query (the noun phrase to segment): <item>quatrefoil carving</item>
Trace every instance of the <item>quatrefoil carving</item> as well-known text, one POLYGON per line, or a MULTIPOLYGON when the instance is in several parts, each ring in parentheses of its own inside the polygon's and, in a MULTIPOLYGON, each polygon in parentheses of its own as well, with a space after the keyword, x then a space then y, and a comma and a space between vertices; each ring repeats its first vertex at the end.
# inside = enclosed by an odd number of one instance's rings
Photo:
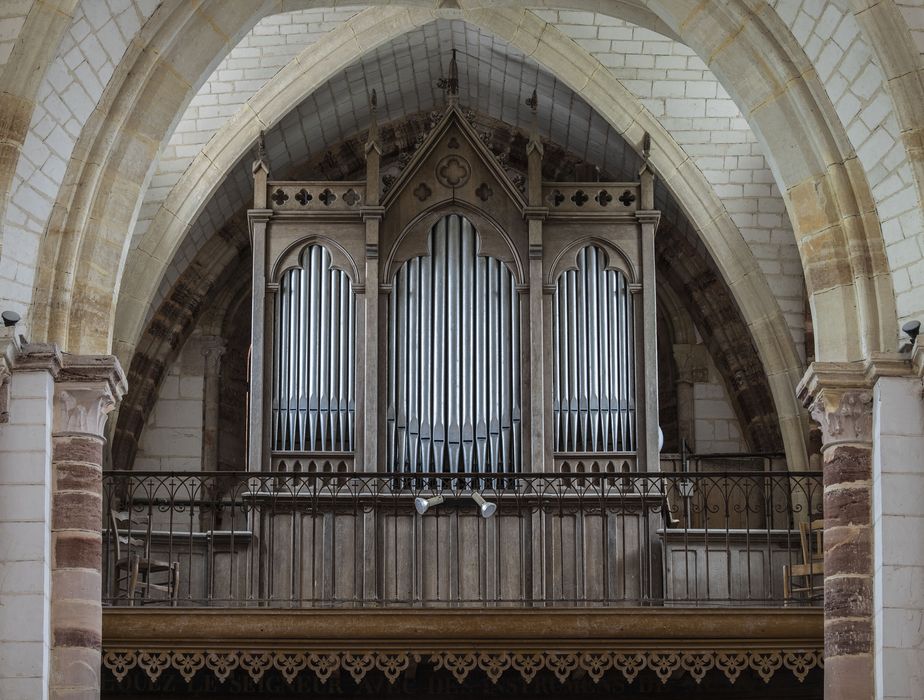
POLYGON ((360 200, 360 195, 351 188, 343 195, 343 199, 347 206, 352 207, 360 200))
POLYGON ((470 177, 471 169, 467 161, 460 156, 455 155, 451 155, 442 159, 437 165, 436 172, 437 178, 441 184, 449 188, 456 188, 464 186, 470 177))
POLYGON ((422 202, 429 198, 432 193, 431 189, 425 182, 421 182, 415 189, 413 193, 418 200, 422 202))

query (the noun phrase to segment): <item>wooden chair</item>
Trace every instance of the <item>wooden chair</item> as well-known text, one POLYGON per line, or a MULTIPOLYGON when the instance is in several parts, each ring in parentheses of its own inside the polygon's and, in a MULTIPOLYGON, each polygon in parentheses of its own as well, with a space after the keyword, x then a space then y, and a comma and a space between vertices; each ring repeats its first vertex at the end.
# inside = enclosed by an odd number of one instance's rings
POLYGON ((112 591, 113 598, 120 599, 124 596, 129 605, 162 602, 168 602, 172 605, 176 605, 179 586, 179 563, 151 559, 151 519, 126 512, 110 511, 110 531, 114 544, 114 557, 112 591), (152 597, 152 593, 162 594, 162 597, 152 597))
POLYGON ((824 561, 823 556, 823 539, 824 519, 819 519, 809 522, 800 522, 800 539, 802 558, 802 563, 788 565, 784 565, 783 577, 784 581, 784 601, 794 600, 797 596, 806 600, 819 600, 823 598, 824 561))

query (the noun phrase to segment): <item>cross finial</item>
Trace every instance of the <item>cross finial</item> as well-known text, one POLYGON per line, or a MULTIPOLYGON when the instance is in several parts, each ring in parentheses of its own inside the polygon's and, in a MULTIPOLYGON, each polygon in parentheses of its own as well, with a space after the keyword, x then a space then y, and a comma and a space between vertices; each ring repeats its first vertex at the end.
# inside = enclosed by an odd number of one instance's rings
POLYGON ((447 93, 447 100, 450 104, 454 104, 458 101, 459 85, 459 79, 456 55, 456 49, 453 49, 449 67, 449 73, 447 78, 441 78, 436 85, 447 93))

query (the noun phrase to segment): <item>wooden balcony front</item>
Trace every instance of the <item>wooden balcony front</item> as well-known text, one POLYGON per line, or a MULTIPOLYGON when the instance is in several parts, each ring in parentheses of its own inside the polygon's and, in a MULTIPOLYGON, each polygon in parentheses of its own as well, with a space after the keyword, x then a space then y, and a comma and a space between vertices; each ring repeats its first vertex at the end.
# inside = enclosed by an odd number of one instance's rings
POLYGON ((476 474, 409 475, 338 473, 111 473, 106 476, 106 510, 132 513, 133 523, 119 531, 125 542, 119 555, 175 563, 180 574, 178 586, 167 597, 148 592, 143 574, 132 590, 116 577, 114 527, 104 532, 106 582, 103 604, 250 607, 504 606, 759 605, 808 604, 813 600, 783 600, 783 566, 801 563, 800 522, 819 514, 821 485, 818 474, 769 472, 492 475, 476 474), (415 498, 443 498, 422 515, 415 510, 415 498), (482 517, 475 495, 497 507, 491 517, 482 517))
POLYGON ((104 665, 118 681, 142 670, 157 681, 159 663, 172 674, 230 664, 238 674, 258 663, 314 669, 329 663, 348 675, 360 656, 391 683, 417 657, 446 670, 464 658, 471 668, 454 667, 464 680, 472 669, 534 662, 554 676, 558 654, 571 654, 575 669, 590 663, 633 676, 626 663, 670 675, 723 664, 728 679, 742 672, 773 675, 786 663, 798 665, 800 680, 821 663, 821 578, 812 581, 818 588, 785 598, 784 567, 803 562, 804 523, 820 516, 820 474, 764 471, 666 472, 657 473, 457 474, 406 475, 355 473, 107 473, 104 509, 132 513, 131 534, 113 526, 104 530, 104 665), (131 559, 175 564, 179 583, 149 588, 143 572, 133 582, 118 574, 131 559), (443 497, 419 515, 414 499, 443 497), (474 498, 475 493, 497 508, 488 518, 474 498), (536 656, 531 662, 508 655, 528 651, 536 656))

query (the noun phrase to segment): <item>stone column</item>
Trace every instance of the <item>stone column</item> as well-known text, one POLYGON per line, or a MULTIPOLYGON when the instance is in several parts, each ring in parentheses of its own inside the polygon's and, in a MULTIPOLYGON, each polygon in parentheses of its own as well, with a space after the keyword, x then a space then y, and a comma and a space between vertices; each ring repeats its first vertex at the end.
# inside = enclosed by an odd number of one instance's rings
POLYGON ((873 655, 873 550, 871 498, 872 478, 872 392, 861 377, 838 367, 828 371, 816 362, 802 381, 800 396, 822 429, 824 531, 825 698, 831 700, 868 700, 874 696, 873 655))
POLYGON ((676 382, 678 427, 681 440, 685 440, 690 452, 695 452, 695 421, 694 384, 708 381, 708 369, 705 346, 688 344, 673 344, 673 352, 677 370, 676 382))
POLYGON ((218 444, 220 405, 220 373, 221 359, 226 349, 226 341, 218 336, 202 336, 199 340, 201 353, 204 359, 203 378, 203 424, 201 462, 201 470, 206 471, 216 471, 218 467, 218 444))
POLYGON ((52 628, 51 673, 49 696, 52 700, 98 699, 102 620, 101 612, 102 490, 103 431, 107 415, 121 398, 126 388, 125 378, 117 358, 110 356, 65 356, 55 389, 52 446, 52 520, 51 524, 52 578, 51 620, 52 628))

